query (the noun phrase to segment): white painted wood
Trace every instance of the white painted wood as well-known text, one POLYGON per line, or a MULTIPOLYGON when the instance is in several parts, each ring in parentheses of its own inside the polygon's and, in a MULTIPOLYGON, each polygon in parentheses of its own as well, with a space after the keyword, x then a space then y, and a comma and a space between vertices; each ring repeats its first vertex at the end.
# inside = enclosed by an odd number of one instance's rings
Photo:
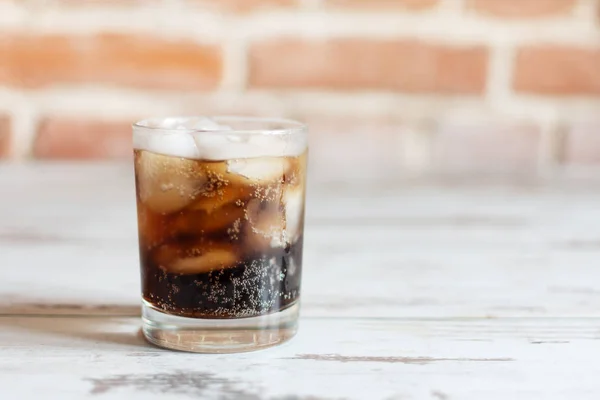
POLYGON ((425 320, 403 320, 303 318, 298 336, 282 346, 258 352, 233 355, 199 355, 162 350, 146 344, 139 334, 140 319, 132 317, 107 318, 11 317, 0 317, 0 396, 7 399, 39 398, 41 393, 45 399, 196 399, 450 399, 474 400, 539 399, 598 399, 600 364, 595 356, 600 350, 598 321, 579 319, 425 320))
POLYGON ((0 185, 3 189, 0 211, 0 399, 193 399, 301 400, 348 399, 500 400, 513 399, 597 399, 600 393, 599 373, 600 329, 597 318, 600 314, 600 188, 584 181, 463 182, 448 180, 404 181, 391 186, 386 184, 323 186, 317 183, 310 188, 305 248, 302 318, 299 335, 289 343, 262 352, 233 355, 202 355, 173 352, 149 346, 140 336, 139 293, 133 182, 130 165, 37 164, 33 165, 0 165, 0 185))
MULTIPOLYGON (((303 287, 303 311, 306 316, 433 317, 577 316, 582 317, 600 317, 600 227, 599 186, 565 182, 526 182, 491 184, 487 182, 407 181, 394 186, 378 184, 367 187, 313 185, 309 191, 303 287)), ((130 165, 35 164, 0 166, 0 184, 5 188, 0 209, 0 251, 3 277, 0 281, 0 314, 41 313, 136 315, 139 293, 133 179, 130 165)))

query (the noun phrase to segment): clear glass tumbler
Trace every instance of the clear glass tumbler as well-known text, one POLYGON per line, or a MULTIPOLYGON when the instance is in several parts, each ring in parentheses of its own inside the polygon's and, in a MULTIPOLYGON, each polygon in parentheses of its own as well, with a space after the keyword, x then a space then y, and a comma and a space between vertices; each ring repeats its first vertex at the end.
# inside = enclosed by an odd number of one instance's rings
POLYGON ((143 120, 133 125, 136 190, 141 271, 143 332, 148 341, 163 347, 194 352, 219 353, 249 351, 274 345, 290 339, 297 330, 301 280, 307 150, 307 129, 303 124, 288 120, 244 117, 175 117, 143 120))

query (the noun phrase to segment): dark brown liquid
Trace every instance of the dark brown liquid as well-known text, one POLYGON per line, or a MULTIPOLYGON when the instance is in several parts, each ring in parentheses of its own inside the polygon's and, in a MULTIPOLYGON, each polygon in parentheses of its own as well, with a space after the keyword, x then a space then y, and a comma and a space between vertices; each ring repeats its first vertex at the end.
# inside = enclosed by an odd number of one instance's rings
POLYGON ((143 298, 155 308, 169 314, 197 318, 236 318, 257 316, 279 311, 295 303, 300 296, 305 156, 266 160, 263 164, 264 173, 253 176, 260 160, 242 161, 232 169, 226 162, 192 160, 163 156, 135 150, 136 180, 143 298))
POLYGON ((188 317, 211 318, 244 317, 262 315, 283 309, 292 304, 298 299, 300 292, 300 266, 302 262, 302 239, 288 249, 281 249, 242 260, 234 267, 198 274, 180 274, 168 273, 146 257, 148 253, 142 252, 142 283, 144 299, 156 307, 169 313, 188 317))

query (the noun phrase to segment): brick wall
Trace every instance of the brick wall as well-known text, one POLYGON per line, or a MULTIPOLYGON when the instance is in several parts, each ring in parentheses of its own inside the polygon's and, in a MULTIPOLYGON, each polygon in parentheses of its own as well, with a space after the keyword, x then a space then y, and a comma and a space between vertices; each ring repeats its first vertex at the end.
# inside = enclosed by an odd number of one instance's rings
POLYGON ((355 165, 366 176, 381 171, 423 171, 438 170, 520 172, 600 164, 600 0, 135 0, 0 0, 0 156, 8 160, 28 159, 117 158, 130 156, 130 122, 149 115, 244 114, 292 117, 311 124, 313 164, 332 175, 355 165))

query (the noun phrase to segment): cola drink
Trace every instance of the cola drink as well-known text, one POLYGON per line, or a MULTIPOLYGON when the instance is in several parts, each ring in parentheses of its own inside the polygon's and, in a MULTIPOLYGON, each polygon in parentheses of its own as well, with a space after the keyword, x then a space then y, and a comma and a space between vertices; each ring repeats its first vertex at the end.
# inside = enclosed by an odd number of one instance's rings
POLYGON ((300 295, 307 154, 306 148, 296 146, 290 151, 289 141, 282 142, 283 146, 269 146, 263 136, 249 134, 250 139, 219 132, 214 133, 190 131, 183 131, 170 137, 163 135, 162 142, 138 141, 134 152, 136 191, 143 301, 152 309, 169 314, 188 318, 219 319, 255 317, 281 311, 297 303, 300 295))

